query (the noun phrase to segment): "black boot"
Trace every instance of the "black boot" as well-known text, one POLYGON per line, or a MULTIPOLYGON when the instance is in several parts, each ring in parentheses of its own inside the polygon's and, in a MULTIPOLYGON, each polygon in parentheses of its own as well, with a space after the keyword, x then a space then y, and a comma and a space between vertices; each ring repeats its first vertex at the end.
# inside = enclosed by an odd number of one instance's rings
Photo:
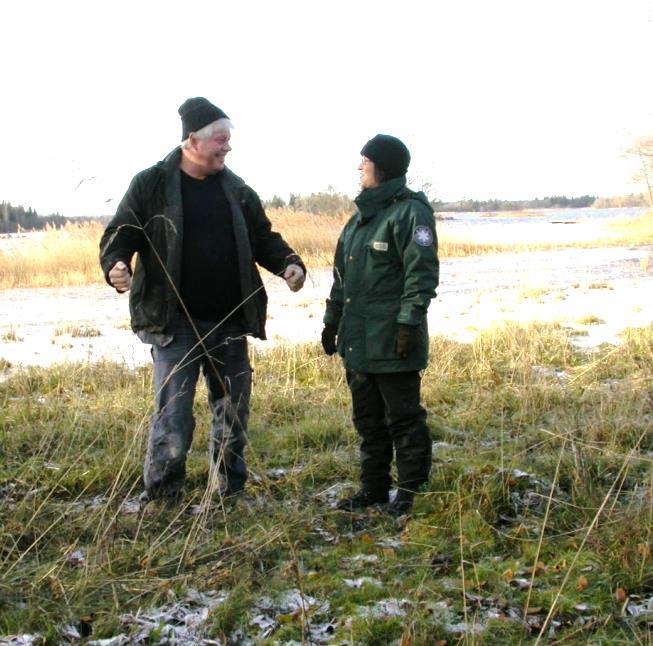
POLYGON ((387 506, 387 512, 391 515, 397 517, 409 514, 412 510, 414 499, 414 492, 406 490, 398 490, 395 499, 387 506))
POLYGON ((351 512, 363 509, 376 504, 384 504, 388 502, 388 491, 377 491, 362 489, 352 496, 344 498, 338 501, 336 508, 340 510, 351 512))

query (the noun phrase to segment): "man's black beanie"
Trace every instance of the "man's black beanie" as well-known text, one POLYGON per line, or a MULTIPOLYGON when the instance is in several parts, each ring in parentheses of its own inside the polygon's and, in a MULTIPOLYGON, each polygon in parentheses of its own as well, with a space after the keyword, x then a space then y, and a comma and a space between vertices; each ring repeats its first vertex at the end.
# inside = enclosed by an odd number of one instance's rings
POLYGON ((186 140, 191 132, 196 132, 207 125, 219 119, 228 118, 226 114, 219 108, 203 97, 188 98, 179 108, 178 111, 182 120, 182 141, 186 140))
POLYGON ((361 154, 371 160, 384 174, 386 180, 400 177, 406 174, 411 159, 409 151, 403 142, 397 138, 389 135, 382 134, 378 134, 367 142, 361 150, 361 154))

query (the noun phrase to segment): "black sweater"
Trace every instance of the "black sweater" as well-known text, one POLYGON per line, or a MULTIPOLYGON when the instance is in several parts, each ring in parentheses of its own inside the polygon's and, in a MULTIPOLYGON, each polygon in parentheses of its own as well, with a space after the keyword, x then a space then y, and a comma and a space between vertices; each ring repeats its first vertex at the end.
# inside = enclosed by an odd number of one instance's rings
POLYGON ((193 318, 218 322, 230 314, 242 302, 236 245, 234 235, 231 209, 218 176, 212 175, 202 180, 195 179, 180 170, 183 211, 184 215, 181 269, 181 298, 193 318))

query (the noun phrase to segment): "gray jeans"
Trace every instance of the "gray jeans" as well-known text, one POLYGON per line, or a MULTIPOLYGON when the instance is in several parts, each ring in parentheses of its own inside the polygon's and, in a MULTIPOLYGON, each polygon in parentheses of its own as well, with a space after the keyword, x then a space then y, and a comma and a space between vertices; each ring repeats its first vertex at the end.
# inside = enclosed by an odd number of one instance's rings
POLYGON ((155 410, 152 418, 144 472, 145 487, 153 497, 175 496, 181 492, 185 479, 187 454, 191 446, 195 424, 193 405, 196 386, 201 368, 207 385, 209 407, 212 415, 209 452, 223 479, 223 494, 243 489, 248 475, 244 456, 251 389, 251 368, 249 363, 246 340, 241 322, 228 322, 213 330, 215 323, 195 320, 194 324, 203 340, 202 346, 189 322, 180 318, 174 329, 172 342, 165 346, 152 345, 152 354, 154 363, 153 378, 155 395, 155 410))

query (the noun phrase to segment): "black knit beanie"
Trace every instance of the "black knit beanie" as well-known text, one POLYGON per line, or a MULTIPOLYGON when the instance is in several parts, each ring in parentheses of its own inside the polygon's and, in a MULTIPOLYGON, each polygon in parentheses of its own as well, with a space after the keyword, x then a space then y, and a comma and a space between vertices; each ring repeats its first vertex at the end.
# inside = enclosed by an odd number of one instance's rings
POLYGON ((406 174, 411 159, 409 151, 403 142, 397 138, 389 135, 382 134, 378 134, 368 141, 361 150, 361 154, 371 160, 384 174, 386 180, 400 177, 406 174))
POLYGON ((196 132, 207 125, 219 119, 228 118, 226 114, 219 108, 203 97, 188 98, 179 108, 178 111, 182 120, 182 141, 186 140, 191 132, 196 132))

